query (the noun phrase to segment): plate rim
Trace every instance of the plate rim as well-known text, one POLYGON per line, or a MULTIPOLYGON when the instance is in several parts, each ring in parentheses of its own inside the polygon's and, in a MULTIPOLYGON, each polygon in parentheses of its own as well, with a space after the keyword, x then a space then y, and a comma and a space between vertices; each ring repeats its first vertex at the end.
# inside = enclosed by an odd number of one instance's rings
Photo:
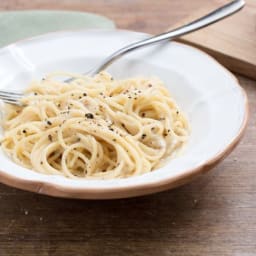
MULTIPOLYGON (((168 177, 163 180, 150 182, 143 184, 129 184, 122 187, 105 187, 101 188, 85 187, 84 188, 78 187, 68 187, 47 181, 43 181, 27 179, 23 179, 7 173, 0 169, 0 182, 9 186, 41 194, 58 197, 84 199, 108 199, 125 198, 151 194, 176 187, 186 183, 197 176, 208 171, 217 164, 233 150, 242 138, 245 132, 249 117, 249 104, 247 95, 244 89, 240 84, 236 76, 211 56, 203 51, 187 44, 175 41, 176 44, 190 48, 194 51, 198 51, 202 55, 204 55, 213 61, 227 74, 228 74, 242 94, 244 101, 244 115, 238 132, 237 133, 227 146, 222 149, 216 155, 200 164, 196 167, 186 170, 186 172, 172 177, 168 177)), ((68 33, 97 32, 103 32, 114 31, 130 33, 136 33, 140 35, 151 36, 153 35, 147 33, 129 30, 111 28, 109 29, 85 29, 65 30, 61 30, 19 40, 0 48, 0 54, 10 47, 18 44, 27 43, 34 40, 39 40, 48 36, 68 33)))

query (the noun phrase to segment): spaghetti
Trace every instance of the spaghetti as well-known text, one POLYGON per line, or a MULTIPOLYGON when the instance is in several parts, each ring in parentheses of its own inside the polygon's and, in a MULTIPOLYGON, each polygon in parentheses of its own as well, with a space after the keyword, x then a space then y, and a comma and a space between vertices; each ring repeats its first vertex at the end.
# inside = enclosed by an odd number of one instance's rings
POLYGON ((1 145, 3 149, 16 163, 40 173, 61 175, 71 178, 124 178, 149 172, 159 167, 166 158, 175 157, 187 140, 189 132, 187 121, 179 110, 161 81, 155 78, 148 79, 144 78, 135 78, 123 80, 115 80, 105 71, 95 76, 91 77, 69 74, 74 79, 69 83, 60 82, 56 78, 64 74, 52 74, 39 82, 33 82, 27 91, 27 96, 22 100, 23 106, 5 105, 5 117, 3 122, 4 134, 1 145))

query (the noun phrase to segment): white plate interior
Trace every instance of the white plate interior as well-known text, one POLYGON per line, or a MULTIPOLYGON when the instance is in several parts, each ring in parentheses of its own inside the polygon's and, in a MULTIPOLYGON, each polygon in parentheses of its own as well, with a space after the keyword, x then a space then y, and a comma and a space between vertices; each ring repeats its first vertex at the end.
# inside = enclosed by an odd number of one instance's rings
MULTIPOLYGON (((232 142, 239 132, 243 123, 246 113, 246 99, 233 76, 211 58, 205 54, 191 47, 178 43, 173 42, 157 45, 136 51, 124 57, 111 66, 108 70, 115 78, 121 78, 139 76, 157 76, 163 80, 183 112, 187 115, 191 128, 191 136, 183 155, 171 161, 161 169, 141 176, 124 179, 106 180, 72 180, 59 176, 50 176, 37 173, 19 166, 11 160, 0 150, 1 172, 26 180, 33 180, 55 184, 71 188, 116 188, 146 184, 153 184, 171 177, 175 178, 207 162, 223 151, 232 142)), ((148 35, 134 32, 115 30, 86 30, 84 31, 54 33, 17 43, 0 50, 0 88, 7 88, 21 90, 25 88, 31 80, 40 79, 50 72, 57 71, 65 71, 82 73, 101 61, 104 57, 128 43, 147 37, 148 35)))

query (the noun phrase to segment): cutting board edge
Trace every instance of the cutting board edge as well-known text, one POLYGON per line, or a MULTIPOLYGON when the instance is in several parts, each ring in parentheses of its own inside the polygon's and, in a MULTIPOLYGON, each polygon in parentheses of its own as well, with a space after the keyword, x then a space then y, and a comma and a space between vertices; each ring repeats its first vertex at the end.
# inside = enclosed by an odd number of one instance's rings
POLYGON ((189 45, 205 52, 215 59, 221 64, 231 71, 237 74, 243 75, 249 78, 256 80, 256 75, 255 68, 256 68, 254 64, 238 59, 224 53, 216 51, 207 47, 194 43, 182 38, 176 40, 175 41, 189 45))

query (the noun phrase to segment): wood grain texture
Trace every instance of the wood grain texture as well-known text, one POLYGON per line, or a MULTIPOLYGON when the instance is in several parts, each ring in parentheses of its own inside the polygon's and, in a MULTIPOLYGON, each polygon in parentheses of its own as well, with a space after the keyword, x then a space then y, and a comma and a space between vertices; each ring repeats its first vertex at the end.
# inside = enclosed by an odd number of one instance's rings
MULTIPOLYGON (((179 41, 187 43, 200 48, 214 56, 217 60, 234 72, 244 75, 251 78, 256 79, 256 42, 255 38, 256 28, 256 0, 247 0, 244 9, 235 15, 217 23, 211 26, 188 35, 181 38, 179 41)), ((176 25, 192 20, 191 18, 199 17, 213 9, 215 4, 212 2, 208 2, 207 4, 203 4, 200 8, 191 15, 180 21, 176 25)), ((223 4, 227 2, 226 0, 220 0, 219 2, 223 4)))
MULTIPOLYGON (((39 256, 107 255, 116 256, 130 255, 143 256, 167 255, 178 256, 220 255, 225 256, 256 256, 256 147, 255 143, 256 125, 256 82, 239 76, 241 84, 248 93, 250 104, 251 116, 245 136, 235 151, 212 171, 189 184, 174 190, 144 197, 123 200, 103 201, 88 201, 57 199, 26 192, 0 185, 0 255, 39 256)), ((97 1, 83 0, 0 0, 0 9, 33 9, 37 8, 54 9, 66 9, 91 11, 103 14, 115 20, 119 27, 155 33, 160 32, 200 7, 206 1, 166 0, 153 1, 145 0, 101 0, 97 1)))

